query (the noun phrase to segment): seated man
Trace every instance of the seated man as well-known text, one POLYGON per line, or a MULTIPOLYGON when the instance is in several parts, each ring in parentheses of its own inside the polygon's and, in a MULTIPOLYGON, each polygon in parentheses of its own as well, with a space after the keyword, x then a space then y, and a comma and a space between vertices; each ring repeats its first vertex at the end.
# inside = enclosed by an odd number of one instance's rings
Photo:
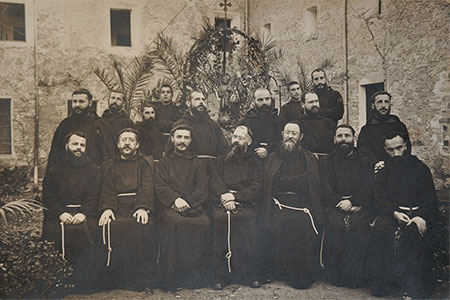
POLYGON ((47 208, 44 212, 43 233, 43 238, 55 242, 58 248, 61 248, 63 257, 73 264, 74 270, 74 277, 76 288, 79 292, 81 288, 94 288, 96 283, 93 268, 95 264, 94 259, 95 255, 94 238, 96 228, 95 224, 100 190, 100 170, 89 158, 86 154, 86 137, 84 133, 78 132, 72 132, 67 135, 65 140, 66 148, 65 158, 49 169, 43 181, 43 204, 47 208))
POLYGON ((141 141, 141 150, 145 155, 152 156, 155 160, 159 160, 162 156, 164 147, 162 138, 159 130, 156 125, 155 120, 155 110, 153 104, 145 104, 142 109, 143 121, 136 123, 136 127, 140 133, 141 141))
POLYGON ((155 176, 155 188, 158 201, 162 207, 159 213, 159 234, 160 248, 159 263, 164 282, 163 287, 169 289, 183 287, 193 287, 204 286, 207 281, 206 267, 208 262, 207 257, 209 245, 208 240, 210 224, 206 212, 207 194, 207 176, 204 161, 198 159, 190 149, 192 138, 192 130, 190 126, 181 124, 174 127, 171 133, 171 141, 174 145, 158 163, 155 176))
POLYGON ((372 285, 372 293, 377 296, 383 296, 395 291, 403 292, 405 297, 425 299, 430 292, 431 276, 431 265, 433 249, 432 233, 436 224, 437 212, 437 198, 431 172, 427 166, 407 150, 407 138, 401 132, 393 132, 384 137, 385 150, 389 156, 386 160, 384 167, 376 174, 375 199, 379 215, 374 227, 374 252, 370 272, 373 276, 372 285))
POLYGON ((265 239, 269 244, 265 247, 271 256, 266 260, 266 267, 273 273, 265 275, 284 281, 294 288, 304 289, 310 287, 317 278, 319 266, 319 248, 320 238, 319 233, 320 227, 324 222, 324 215, 320 195, 319 168, 317 159, 311 153, 304 150, 298 145, 302 135, 298 124, 292 123, 287 123, 282 132, 282 144, 267 159, 265 163, 265 180, 264 209, 263 213, 264 223, 268 228, 268 233, 265 239), (271 266, 267 263, 269 259, 273 260, 271 266))
POLYGON ((210 180, 213 192, 212 205, 213 230, 212 241, 212 249, 214 273, 214 289, 222 289, 227 281, 232 279, 248 284, 252 287, 260 287, 258 280, 260 262, 257 255, 260 250, 258 239, 257 211, 262 203, 263 174, 261 161, 247 151, 252 140, 248 127, 240 125, 234 131, 232 137, 232 147, 226 156, 221 156, 215 161, 213 174, 210 180))
POLYGON ((111 274, 108 279, 110 283, 105 279, 106 285, 130 287, 140 289, 144 287, 147 282, 143 282, 144 263, 150 261, 151 253, 148 249, 151 245, 150 217, 152 212, 154 201, 154 196, 152 172, 152 162, 145 159, 139 151, 139 135, 135 129, 125 128, 119 134, 117 145, 120 151, 120 157, 106 163, 103 172, 103 182, 100 200, 100 208, 101 214, 98 225, 103 227, 103 242, 107 245, 108 255, 106 263, 111 274))
POLYGON ((345 123, 337 127, 334 139, 336 148, 328 157, 321 161, 323 200, 325 210, 329 223, 326 228, 324 243, 325 276, 334 285, 355 288, 362 286, 364 266, 370 233, 369 227, 371 212, 371 192, 373 173, 370 161, 361 155, 354 147, 354 129, 345 123))

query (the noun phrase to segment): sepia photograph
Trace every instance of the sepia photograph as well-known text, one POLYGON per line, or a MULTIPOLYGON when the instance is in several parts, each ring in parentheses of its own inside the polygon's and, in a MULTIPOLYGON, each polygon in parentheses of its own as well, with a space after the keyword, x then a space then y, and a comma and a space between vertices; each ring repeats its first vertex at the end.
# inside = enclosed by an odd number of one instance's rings
POLYGON ((450 186, 450 0, 0 0, 0 299, 190 299, 303 300, 450 299, 449 224, 450 186))

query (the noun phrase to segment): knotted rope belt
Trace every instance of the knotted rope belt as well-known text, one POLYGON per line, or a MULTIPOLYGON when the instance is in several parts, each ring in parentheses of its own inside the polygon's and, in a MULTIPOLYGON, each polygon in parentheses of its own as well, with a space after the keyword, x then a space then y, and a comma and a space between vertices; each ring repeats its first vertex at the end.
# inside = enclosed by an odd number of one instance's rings
MULTIPOLYGON (((102 226, 103 245, 107 245, 107 259, 106 266, 110 266, 112 248, 111 245, 111 218, 109 218, 107 223, 102 226)), ((138 194, 135 192, 130 192, 126 193, 121 193, 117 194, 117 197, 124 197, 135 196, 138 194)))
MULTIPOLYGON (((227 259, 228 272, 230 273, 232 272, 231 267, 231 259, 232 255, 231 244, 231 211, 226 210, 227 218, 227 250, 228 250, 225 256, 227 259)), ((229 190, 230 193, 236 193, 236 191, 234 190, 229 190)))
POLYGON ((65 259, 65 235, 64 226, 64 222, 61 221, 60 223, 61 229, 61 244, 62 250, 61 248, 62 253, 62 257, 64 261, 65 259))
MULTIPOLYGON (((314 220, 311 213, 309 209, 305 208, 301 208, 290 206, 283 204, 278 200, 274 197, 273 198, 274 203, 279 207, 280 211, 284 208, 297 211, 302 211, 308 215, 310 219, 311 224, 316 234, 318 235, 319 233, 315 225, 314 220)), ((320 264, 324 269, 325 265, 323 263, 323 246, 325 235, 325 231, 323 231, 322 236, 320 250, 320 264)), ((287 193, 282 193, 285 194, 296 194, 291 192, 285 192, 287 193)))
POLYGON ((229 211, 227 211, 227 219, 228 223, 227 230, 227 241, 228 251, 226 254, 227 261, 228 265, 228 272, 230 273, 232 272, 231 267, 231 259, 232 255, 231 246, 231 212, 229 211))
POLYGON ((111 219, 108 219, 108 222, 102 226, 102 233, 103 241, 103 245, 106 245, 107 243, 107 259, 106 266, 108 266, 110 265, 110 261, 112 249, 111 244, 111 231, 110 227, 111 219), (107 237, 105 236, 106 230, 107 232, 107 237), (106 229, 107 227, 107 230, 106 229))
POLYGON ((197 155, 197 158, 202 159, 216 159, 216 156, 208 155, 197 155))
POLYGON ((314 222, 314 220, 311 213, 309 209, 305 208, 292 207, 292 206, 285 205, 281 203, 274 197, 273 198, 274 203, 280 208, 278 209, 282 210, 284 208, 297 211, 302 211, 308 215, 310 219, 312 227, 317 235, 319 234, 314 222))

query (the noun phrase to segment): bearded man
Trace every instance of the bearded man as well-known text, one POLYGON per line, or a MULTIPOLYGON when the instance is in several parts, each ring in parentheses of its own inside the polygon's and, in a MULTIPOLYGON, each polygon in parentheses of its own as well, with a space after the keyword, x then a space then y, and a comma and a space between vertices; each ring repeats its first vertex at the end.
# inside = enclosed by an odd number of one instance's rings
POLYGON ((407 145, 407 151, 410 152, 411 148, 407 127, 400 120, 397 116, 391 114, 392 105, 391 100, 392 96, 387 91, 378 91, 371 98, 371 107, 374 112, 374 116, 363 126, 358 137, 357 149, 374 164, 380 161, 384 161, 387 157, 383 142, 383 137, 390 132, 401 132, 405 138, 405 141, 407 145))
POLYGON ((329 86, 325 71, 322 69, 316 69, 311 72, 311 78, 314 88, 314 92, 318 95, 320 103, 320 111, 323 116, 333 121, 335 126, 340 119, 342 119, 344 111, 343 99, 340 93, 329 86))
POLYGON ((112 287, 120 286, 141 289, 147 284, 146 269, 151 267, 144 264, 151 262, 151 219, 154 202, 153 177, 153 161, 148 159, 138 151, 140 145, 138 132, 131 128, 125 128, 119 133, 117 145, 120 151, 120 156, 106 163, 103 172, 103 182, 99 208, 101 213, 98 223, 103 229, 103 240, 107 250, 108 277, 103 279, 107 286, 112 287))
POLYGON ((329 221, 327 225, 324 246, 325 276, 333 285, 355 288, 361 287, 363 283, 364 267, 370 234, 369 225, 373 218, 372 192, 373 174, 371 163, 354 148, 354 139, 355 131, 350 125, 342 124, 336 128, 334 139, 337 148, 321 161, 323 200, 325 211, 329 221))
POLYGON ((303 113, 302 104, 300 99, 301 97, 302 91, 298 82, 296 81, 292 81, 288 83, 288 90, 290 97, 290 101, 282 106, 280 112, 279 118, 280 118, 281 125, 285 126, 284 125, 289 122, 294 122, 298 120, 303 113))
POLYGON ((376 174, 375 199, 379 217, 375 222, 374 231, 374 243, 370 273, 373 277, 372 282, 372 293, 377 296, 385 296, 398 291, 403 293, 404 297, 423 299, 430 295, 433 280, 432 275, 433 232, 436 228, 437 209, 437 198, 431 172, 426 165, 408 151, 407 138, 400 132, 386 134, 384 141, 384 147, 388 157, 383 168, 376 174))
MULTIPOLYGON (((188 95, 186 102, 189 111, 185 113, 181 119, 174 123, 173 127, 180 125, 188 125, 192 130, 192 143, 190 146, 190 150, 197 155, 201 157, 216 157, 227 153, 228 145, 220 125, 216 121, 211 119, 208 113, 205 94, 199 90, 193 90, 188 95)), ((173 147, 171 146, 169 141, 167 150, 173 147)))
POLYGON ((105 110, 102 115, 102 119, 108 126, 111 132, 112 136, 114 140, 113 141, 117 140, 119 132, 125 128, 129 128, 133 127, 134 123, 130 120, 126 113, 123 109, 124 101, 124 93, 119 90, 111 90, 108 100, 108 109, 105 110))
POLYGON ((249 128, 253 133, 253 140, 249 150, 255 153, 256 156, 262 159, 266 158, 270 153, 274 151, 280 140, 280 121, 278 117, 277 112, 273 107, 271 94, 269 90, 265 88, 257 88, 254 93, 254 107, 247 112, 241 124, 249 128))
POLYGON ((333 137, 336 126, 333 121, 322 116, 320 112, 320 103, 318 95, 315 92, 309 91, 302 94, 301 98, 304 108, 304 114, 300 117, 299 122, 301 128, 304 135, 301 144, 304 149, 313 152, 320 156, 330 153, 334 148, 333 137))
POLYGON ((262 202, 263 176, 262 162, 247 151, 252 141, 251 132, 247 127, 240 125, 234 131, 232 137, 232 146, 227 155, 219 157, 215 162, 210 182, 212 187, 212 218, 213 222, 212 249, 214 273, 213 289, 223 289, 228 282, 237 282, 246 284, 254 288, 259 287, 259 268, 261 263, 259 257, 260 247, 258 231, 257 213, 260 209, 262 202))
POLYGON ((163 279, 162 287, 166 289, 173 289, 181 287, 191 288, 205 286, 208 280, 207 268, 208 264, 209 232, 210 224, 207 214, 206 206, 208 198, 207 176, 205 166, 205 162, 198 158, 190 148, 191 143, 195 137, 193 129, 186 125, 177 125, 172 128, 171 137, 171 143, 174 145, 158 163, 155 176, 155 186, 157 198, 160 206, 159 213, 159 240, 160 244, 159 269, 163 279))
POLYGON ((162 140, 164 145, 166 144, 170 136, 170 131, 174 123, 181 118, 181 115, 179 109, 173 101, 173 90, 170 84, 163 84, 159 90, 159 100, 161 101, 155 103, 155 117, 156 125, 160 131, 162 136, 162 140))
POLYGON ((141 150, 145 155, 152 156, 155 160, 159 160, 162 157, 164 148, 162 139, 160 131, 156 125, 155 118, 155 109, 153 104, 146 103, 142 108, 142 115, 143 121, 136 123, 135 127, 137 128, 140 134, 141 140, 141 150))
POLYGON ((100 189, 101 180, 99 167, 92 163, 86 153, 86 135, 81 132, 72 132, 67 135, 65 145, 66 150, 64 159, 52 167, 47 173, 43 182, 43 205, 47 208, 44 211, 43 238, 55 242, 57 247, 62 249, 62 256, 72 263, 74 270, 75 289, 80 292, 87 291, 96 286, 95 263, 96 249, 95 245, 96 229, 95 225, 100 189))
POLYGON ((48 158, 46 173, 56 164, 64 159, 66 155, 65 142, 65 138, 69 133, 77 131, 83 132, 86 136, 88 143, 86 146, 86 153, 93 163, 100 165, 105 161, 114 156, 115 149, 111 133, 106 124, 98 117, 96 113, 90 110, 93 96, 87 89, 77 89, 72 94, 72 103, 73 113, 59 124, 54 134, 48 158))
POLYGON ((265 162, 264 180, 265 182, 264 199, 263 222, 266 227, 267 232, 265 236, 267 256, 265 266, 270 273, 266 275, 274 279, 284 281, 294 288, 303 289, 310 287, 317 278, 319 266, 319 250, 320 238, 319 231, 325 220, 320 194, 319 169, 318 162, 313 154, 302 149, 299 145, 302 135, 299 125, 295 123, 287 123, 282 132, 282 142, 277 150, 270 155, 265 162))

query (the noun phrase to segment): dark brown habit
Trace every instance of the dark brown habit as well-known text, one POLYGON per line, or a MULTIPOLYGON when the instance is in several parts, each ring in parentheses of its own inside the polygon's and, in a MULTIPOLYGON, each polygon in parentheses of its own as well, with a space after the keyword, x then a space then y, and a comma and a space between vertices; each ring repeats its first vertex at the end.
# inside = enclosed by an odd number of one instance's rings
POLYGON ((214 272, 215 279, 219 281, 232 280, 248 284, 259 279, 259 270, 261 262, 259 258, 260 247, 261 247, 258 233, 259 229, 257 215, 262 204, 263 170, 261 161, 246 153, 240 160, 226 161, 224 156, 219 157, 215 162, 210 181, 212 189, 212 216, 213 220, 212 249, 214 272), (231 273, 228 267, 228 262, 226 255, 228 251, 227 234, 228 219, 226 211, 220 201, 220 196, 231 191, 234 193, 236 201, 240 203, 235 211, 230 213, 231 232, 231 273))
POLYGON ((159 236, 160 246, 159 269, 164 278, 164 286, 169 288, 184 287, 196 287, 205 285, 207 281, 208 252, 209 242, 209 231, 210 223, 206 213, 207 194, 207 178, 204 161, 200 160, 188 149, 181 156, 173 150, 160 160, 157 165, 155 177, 155 188, 158 201, 161 207, 159 214, 159 236), (177 198, 182 198, 189 204, 190 210, 180 214, 171 208, 177 198))

